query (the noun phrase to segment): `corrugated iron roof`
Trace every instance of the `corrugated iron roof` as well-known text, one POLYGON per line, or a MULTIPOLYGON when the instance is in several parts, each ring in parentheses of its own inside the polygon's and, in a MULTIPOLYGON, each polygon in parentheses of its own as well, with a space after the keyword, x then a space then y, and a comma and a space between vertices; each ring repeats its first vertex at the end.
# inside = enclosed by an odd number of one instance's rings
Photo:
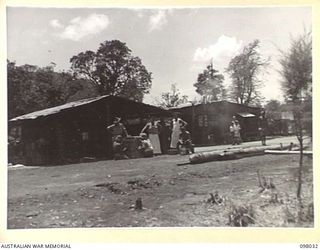
POLYGON ((192 103, 188 102, 186 103, 184 103, 179 105, 175 107, 169 108, 170 109, 175 109, 187 107, 192 106, 192 103))
POLYGON ((30 120, 35 119, 39 117, 43 117, 57 113, 63 110, 69 109, 97 101, 107 97, 111 95, 103 95, 105 96, 101 96, 92 98, 84 99, 72 102, 67 103, 62 105, 37 111, 20 116, 13 118, 9 121, 27 120, 30 120))
POLYGON ((186 108, 194 106, 195 107, 203 105, 209 105, 223 103, 227 103, 235 105, 244 106, 249 108, 260 109, 262 109, 259 107, 251 106, 243 104, 241 104, 225 100, 220 100, 222 101, 214 101, 205 103, 197 102, 193 103, 189 102, 182 104, 176 107, 169 108, 169 110, 173 110, 186 108))

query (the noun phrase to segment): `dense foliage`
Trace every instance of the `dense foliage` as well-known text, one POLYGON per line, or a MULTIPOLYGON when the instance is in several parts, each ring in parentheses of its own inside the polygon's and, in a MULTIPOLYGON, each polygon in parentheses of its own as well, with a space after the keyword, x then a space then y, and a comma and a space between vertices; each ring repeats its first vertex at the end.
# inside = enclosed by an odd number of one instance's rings
POLYGON ((73 79, 72 74, 64 72, 54 72, 54 64, 42 68, 32 65, 26 65, 18 66, 13 62, 7 61, 8 103, 8 117, 10 118, 35 111, 63 104, 67 102, 81 99, 98 95, 97 94, 87 81, 81 80, 73 79))
POLYGON ((118 40, 114 40, 110 41, 106 41, 102 43, 96 52, 90 51, 82 52, 70 59, 71 64, 71 68, 77 77, 86 79, 90 81, 92 85, 96 88, 100 95, 108 94, 125 97, 137 101, 142 102, 144 95, 148 93, 151 86, 151 74, 142 63, 140 58, 132 55, 130 50, 126 45, 126 44, 118 40))
POLYGON ((214 69, 212 64, 209 64, 203 72, 198 75, 197 81, 194 85, 195 88, 196 86, 196 92, 200 94, 205 102, 218 101, 222 100, 226 98, 226 91, 223 85, 224 77, 223 75, 218 73, 218 71, 214 69))
POLYGON ((295 39, 293 39, 290 48, 286 53, 282 51, 280 63, 282 67, 280 73, 282 77, 282 85, 286 102, 292 105, 297 127, 301 126, 302 132, 306 132, 312 137, 312 38, 310 33, 306 33, 295 39))
POLYGON ((227 71, 232 79, 232 83, 230 89, 230 96, 232 100, 238 103, 247 105, 252 104, 256 104, 260 102, 261 96, 259 89, 261 82, 259 78, 260 74, 264 68, 267 64, 267 60, 262 59, 259 49, 260 44, 259 40, 254 40, 253 42, 244 47, 242 53, 232 58, 228 66, 227 71))

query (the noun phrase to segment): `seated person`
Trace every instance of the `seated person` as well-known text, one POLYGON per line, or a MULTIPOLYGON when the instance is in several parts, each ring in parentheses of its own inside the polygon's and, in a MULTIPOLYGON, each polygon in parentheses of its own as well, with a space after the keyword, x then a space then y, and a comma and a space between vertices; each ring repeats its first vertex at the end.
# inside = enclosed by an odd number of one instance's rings
POLYGON ((141 140, 141 144, 138 148, 138 149, 142 154, 145 157, 153 157, 153 149, 152 145, 150 141, 147 137, 147 135, 146 133, 142 133, 140 134, 141 140))
POLYGON ((179 136, 179 140, 177 146, 179 152, 182 153, 182 151, 183 147, 187 152, 185 153, 190 153, 188 152, 194 153, 194 146, 193 146, 190 132, 185 129, 185 127, 182 127, 181 130, 181 132, 179 136))
POLYGON ((125 152, 127 151, 127 149, 124 145, 123 141, 123 137, 121 135, 117 135, 119 136, 116 136, 114 141, 113 144, 113 148, 114 158, 115 160, 128 159, 128 157, 125 152))

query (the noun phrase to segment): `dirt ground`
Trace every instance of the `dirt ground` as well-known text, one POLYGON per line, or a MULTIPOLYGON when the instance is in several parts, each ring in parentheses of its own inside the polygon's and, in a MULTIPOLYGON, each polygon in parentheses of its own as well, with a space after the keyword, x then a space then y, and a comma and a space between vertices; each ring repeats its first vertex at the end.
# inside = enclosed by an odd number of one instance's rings
POLYGON ((50 167, 27 167, 9 168, 8 175, 8 229, 27 228, 59 228, 82 227, 192 227, 196 226, 217 227, 240 226, 265 227, 313 227, 313 181, 312 158, 308 156, 304 157, 302 196, 301 202, 296 199, 298 161, 299 155, 266 155, 250 157, 235 160, 212 162, 193 165, 177 165, 188 161, 188 156, 172 155, 164 155, 146 159, 139 159, 112 161, 102 161, 50 167), (257 170, 259 170, 262 182, 264 177, 270 185, 263 191, 259 186, 257 170), (141 198, 143 210, 135 209, 137 198, 141 198), (217 195, 212 198, 210 194, 217 195))

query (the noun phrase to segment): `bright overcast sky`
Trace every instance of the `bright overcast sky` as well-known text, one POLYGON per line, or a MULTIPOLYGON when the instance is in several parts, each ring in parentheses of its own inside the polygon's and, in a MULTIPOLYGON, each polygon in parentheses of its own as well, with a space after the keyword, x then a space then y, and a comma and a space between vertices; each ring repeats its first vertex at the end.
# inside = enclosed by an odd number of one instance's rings
MULTIPOLYGON (((70 66, 69 59, 74 55, 87 50, 96 51, 102 41, 117 39, 125 42, 135 56, 139 56, 148 70, 152 72, 153 79, 151 93, 145 97, 145 102, 150 103, 162 92, 169 91, 171 83, 177 83, 178 87, 182 93, 187 95, 192 99, 197 96, 193 85, 198 75, 213 57, 214 67, 227 76, 224 70, 227 66, 231 58, 239 52, 243 46, 258 38, 261 42, 261 53, 264 58, 271 58, 270 68, 262 77, 265 86, 261 90, 266 99, 281 99, 280 78, 277 72, 278 67, 279 48, 284 50, 289 47, 291 38, 303 33, 304 29, 311 30, 312 10, 308 7, 235 8, 219 8, 155 9, 88 9, 26 8, 9 7, 7 12, 8 42, 8 60, 15 61, 18 65, 27 64, 46 66, 52 62, 56 63, 56 70, 68 70, 70 66)), ((227 85, 229 80, 226 76, 227 85)))

